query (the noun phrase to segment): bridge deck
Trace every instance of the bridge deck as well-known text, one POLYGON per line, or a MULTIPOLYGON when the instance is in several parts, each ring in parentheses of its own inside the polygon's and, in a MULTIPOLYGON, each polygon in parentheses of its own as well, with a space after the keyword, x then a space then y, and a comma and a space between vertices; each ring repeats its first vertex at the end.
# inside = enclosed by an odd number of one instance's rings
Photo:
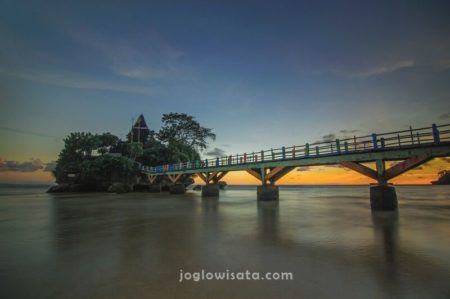
POLYGON ((310 144, 268 150, 199 161, 186 162, 152 167, 142 166, 142 172, 151 175, 163 175, 190 174, 202 172, 213 172, 236 171, 260 168, 313 166, 338 164, 346 161, 357 162, 370 162, 379 160, 388 161, 402 160, 416 156, 425 155, 431 158, 450 156, 450 124, 438 126, 434 125, 431 127, 378 134, 310 144))

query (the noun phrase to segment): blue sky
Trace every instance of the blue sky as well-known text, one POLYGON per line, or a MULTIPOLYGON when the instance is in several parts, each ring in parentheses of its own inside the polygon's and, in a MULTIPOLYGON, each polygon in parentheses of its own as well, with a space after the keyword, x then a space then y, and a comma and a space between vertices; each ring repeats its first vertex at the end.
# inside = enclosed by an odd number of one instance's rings
POLYGON ((427 126, 434 122, 450 123, 450 1, 261 1, 12 1, 0 0, 0 159, 5 160, 24 161, 33 158, 48 162, 55 160, 62 145, 62 138, 72 131, 110 132, 124 138, 133 118, 142 112, 152 128, 159 129, 161 113, 184 112, 195 116, 205 126, 214 128, 218 140, 210 146, 220 148, 228 154, 315 141, 330 133, 341 135, 340 130, 358 130, 357 134, 395 130, 410 126, 427 126))

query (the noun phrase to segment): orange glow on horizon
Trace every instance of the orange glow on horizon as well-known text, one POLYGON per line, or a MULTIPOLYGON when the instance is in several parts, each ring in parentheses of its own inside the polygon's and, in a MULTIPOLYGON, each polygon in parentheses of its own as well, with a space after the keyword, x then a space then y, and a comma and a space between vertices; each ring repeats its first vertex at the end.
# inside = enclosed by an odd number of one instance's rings
POLYGON ((55 182, 55 179, 51 173, 40 170, 41 171, 30 172, 26 172, 10 171, 0 172, 0 183, 6 183, 15 184, 20 183, 43 184, 51 184, 55 182))
MULTIPOLYGON (((375 181, 353 171, 344 168, 328 166, 319 166, 301 170, 295 169, 277 182, 277 185, 367 185, 375 182, 375 181)), ((449 161, 442 159, 435 159, 418 168, 407 172, 389 182, 396 184, 428 184, 437 179, 439 170, 449 169, 449 161)), ((25 183, 52 184, 55 180, 51 173, 40 170, 33 172, 22 172, 8 171, 0 172, 0 183, 25 183)), ((229 172, 223 179, 228 185, 259 185, 260 181, 244 171, 229 172)), ((203 184, 200 178, 196 177, 195 184, 203 184)), ((390 167, 393 163, 387 163, 386 168, 390 167)), ((373 164, 366 164, 366 166, 373 168, 373 164)))

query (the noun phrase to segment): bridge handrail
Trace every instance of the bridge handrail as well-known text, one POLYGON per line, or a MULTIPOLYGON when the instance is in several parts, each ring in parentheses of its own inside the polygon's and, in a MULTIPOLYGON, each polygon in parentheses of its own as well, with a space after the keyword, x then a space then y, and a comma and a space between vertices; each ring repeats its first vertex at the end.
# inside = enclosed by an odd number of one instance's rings
POLYGON ((142 166, 142 171, 152 174, 161 174, 170 171, 201 169, 206 169, 221 166, 230 166, 281 160, 298 159, 331 155, 341 155, 369 151, 409 147, 415 145, 421 145, 438 144, 443 141, 450 141, 450 124, 438 125, 433 124, 431 127, 427 127, 415 129, 411 128, 404 130, 370 135, 325 141, 303 144, 305 145, 284 147, 256 152, 232 155, 208 159, 162 165, 152 167, 146 166, 142 166))

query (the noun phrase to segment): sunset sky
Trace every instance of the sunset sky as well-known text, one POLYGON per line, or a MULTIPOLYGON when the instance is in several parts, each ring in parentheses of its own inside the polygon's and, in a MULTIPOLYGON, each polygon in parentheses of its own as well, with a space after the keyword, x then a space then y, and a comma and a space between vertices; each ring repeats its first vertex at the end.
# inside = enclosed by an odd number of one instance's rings
MULTIPOLYGON (((217 138, 203 154, 218 152, 233 154, 317 141, 329 134, 339 137, 350 131, 356 135, 418 127, 450 123, 450 1, 153 1, 36 1, 2 0, 0 4, 0 183, 49 183, 53 181, 49 171, 63 145, 62 139, 71 132, 88 131, 95 133, 110 132, 124 139, 135 116, 143 113, 151 129, 158 130, 162 113, 181 112, 193 115, 203 125, 214 129, 217 138)), ((309 169, 295 170, 279 182, 286 184, 365 184, 371 181, 351 171, 334 167, 316 167, 309 169)), ((421 168, 398 177, 393 183, 427 183, 436 178, 437 171, 450 168, 449 159, 431 161, 421 168)), ((226 175, 225 180, 231 184, 257 183, 250 175, 243 173, 226 175)))

